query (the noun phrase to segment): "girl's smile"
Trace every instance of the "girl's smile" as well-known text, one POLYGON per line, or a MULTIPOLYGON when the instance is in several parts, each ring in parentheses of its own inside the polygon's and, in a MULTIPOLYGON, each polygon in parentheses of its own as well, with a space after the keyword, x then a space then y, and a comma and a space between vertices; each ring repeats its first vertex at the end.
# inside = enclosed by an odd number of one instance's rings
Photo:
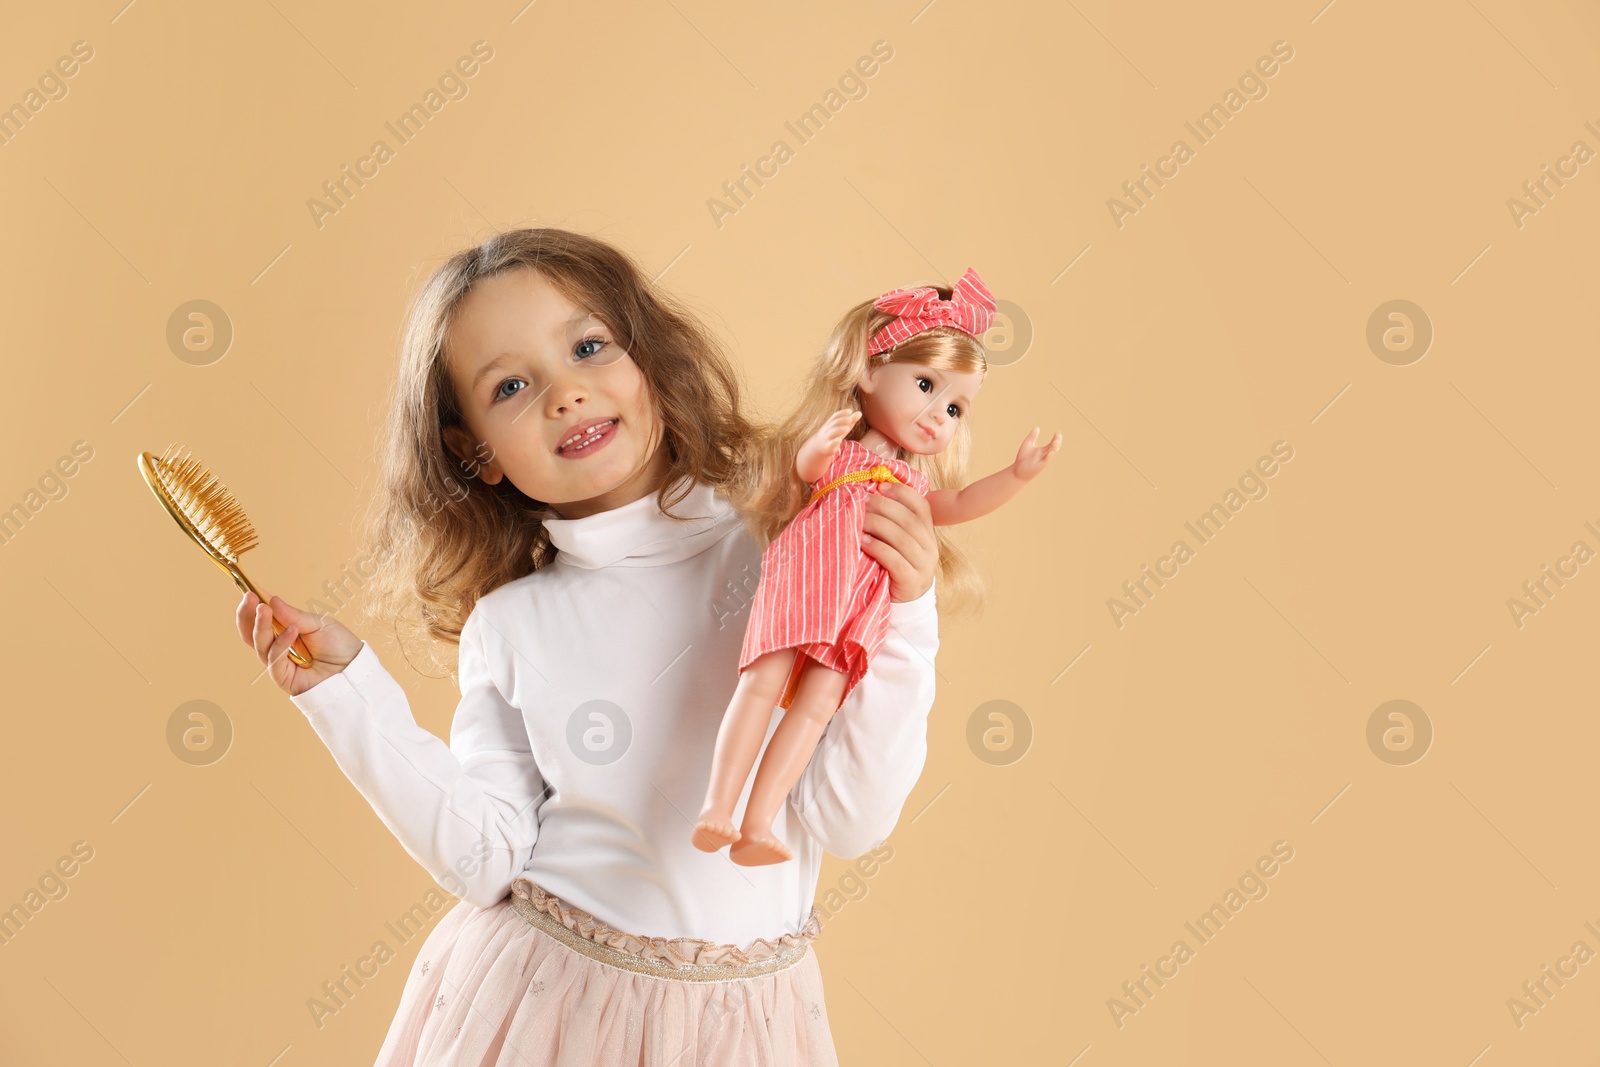
POLYGON ((570 459, 579 459, 592 455, 614 440, 618 419, 612 418, 589 418, 575 426, 572 433, 566 435, 556 450, 557 454, 570 459))

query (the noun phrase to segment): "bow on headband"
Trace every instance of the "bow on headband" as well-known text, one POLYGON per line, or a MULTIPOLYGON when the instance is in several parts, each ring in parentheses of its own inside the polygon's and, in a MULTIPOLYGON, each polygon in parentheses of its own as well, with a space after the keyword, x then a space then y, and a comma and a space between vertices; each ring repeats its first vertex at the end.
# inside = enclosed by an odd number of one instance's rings
POLYGON ((868 349, 869 357, 885 351, 919 333, 941 326, 953 327, 975 337, 988 330, 997 306, 993 297, 973 268, 968 268, 958 281, 949 300, 940 299, 937 289, 929 287, 893 290, 874 300, 874 307, 897 316, 873 336, 868 349))

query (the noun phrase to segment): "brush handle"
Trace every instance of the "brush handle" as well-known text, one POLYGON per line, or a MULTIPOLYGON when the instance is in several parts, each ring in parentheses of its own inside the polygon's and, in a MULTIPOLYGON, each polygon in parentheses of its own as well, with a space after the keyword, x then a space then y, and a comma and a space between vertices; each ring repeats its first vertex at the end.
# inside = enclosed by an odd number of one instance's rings
MULTIPOLYGON (((305 645, 301 636, 297 635, 287 654, 292 661, 302 668, 308 669, 312 666, 313 659, 305 645)), ((281 634, 286 628, 277 621, 274 616, 273 623, 275 634, 281 634)))
MULTIPOLYGON (((304 643, 302 636, 298 635, 287 653, 292 662, 301 668, 308 669, 312 666, 313 658, 304 643)), ((268 601, 241 571, 234 568, 225 568, 234 579, 236 584, 243 592, 254 593, 259 601, 264 603, 268 601)), ((276 619, 275 613, 272 618, 275 635, 280 634, 287 628, 276 619)))

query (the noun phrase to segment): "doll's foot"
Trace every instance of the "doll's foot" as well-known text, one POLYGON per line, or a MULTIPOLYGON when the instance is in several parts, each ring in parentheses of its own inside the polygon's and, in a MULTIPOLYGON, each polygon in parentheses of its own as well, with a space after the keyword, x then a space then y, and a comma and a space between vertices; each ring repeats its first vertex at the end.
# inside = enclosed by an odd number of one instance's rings
POLYGON ((767 865, 785 862, 792 858, 792 852, 769 830, 746 830, 730 851, 730 857, 735 864, 747 866, 767 865))
POLYGON ((731 818, 722 818, 712 814, 703 814, 697 823, 692 838, 694 846, 706 852, 714 852, 741 839, 740 832, 733 826, 731 818))

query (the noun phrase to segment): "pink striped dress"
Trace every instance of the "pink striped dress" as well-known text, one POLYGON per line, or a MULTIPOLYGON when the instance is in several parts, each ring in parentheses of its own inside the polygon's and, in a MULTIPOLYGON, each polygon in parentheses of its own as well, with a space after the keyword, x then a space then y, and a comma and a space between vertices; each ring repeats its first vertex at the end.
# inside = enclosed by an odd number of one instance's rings
MULTIPOLYGON (((890 593, 888 572, 860 546, 868 494, 878 492, 879 482, 864 480, 843 483, 809 502, 764 550, 759 583, 752 604, 739 662, 740 672, 766 652, 793 647, 799 650, 780 706, 788 708, 807 657, 848 675, 841 703, 865 674, 888 629, 890 593)), ((818 490, 842 475, 883 464, 900 480, 925 495, 928 491, 927 477, 901 460, 885 458, 855 440, 846 439, 814 488, 818 490)))

